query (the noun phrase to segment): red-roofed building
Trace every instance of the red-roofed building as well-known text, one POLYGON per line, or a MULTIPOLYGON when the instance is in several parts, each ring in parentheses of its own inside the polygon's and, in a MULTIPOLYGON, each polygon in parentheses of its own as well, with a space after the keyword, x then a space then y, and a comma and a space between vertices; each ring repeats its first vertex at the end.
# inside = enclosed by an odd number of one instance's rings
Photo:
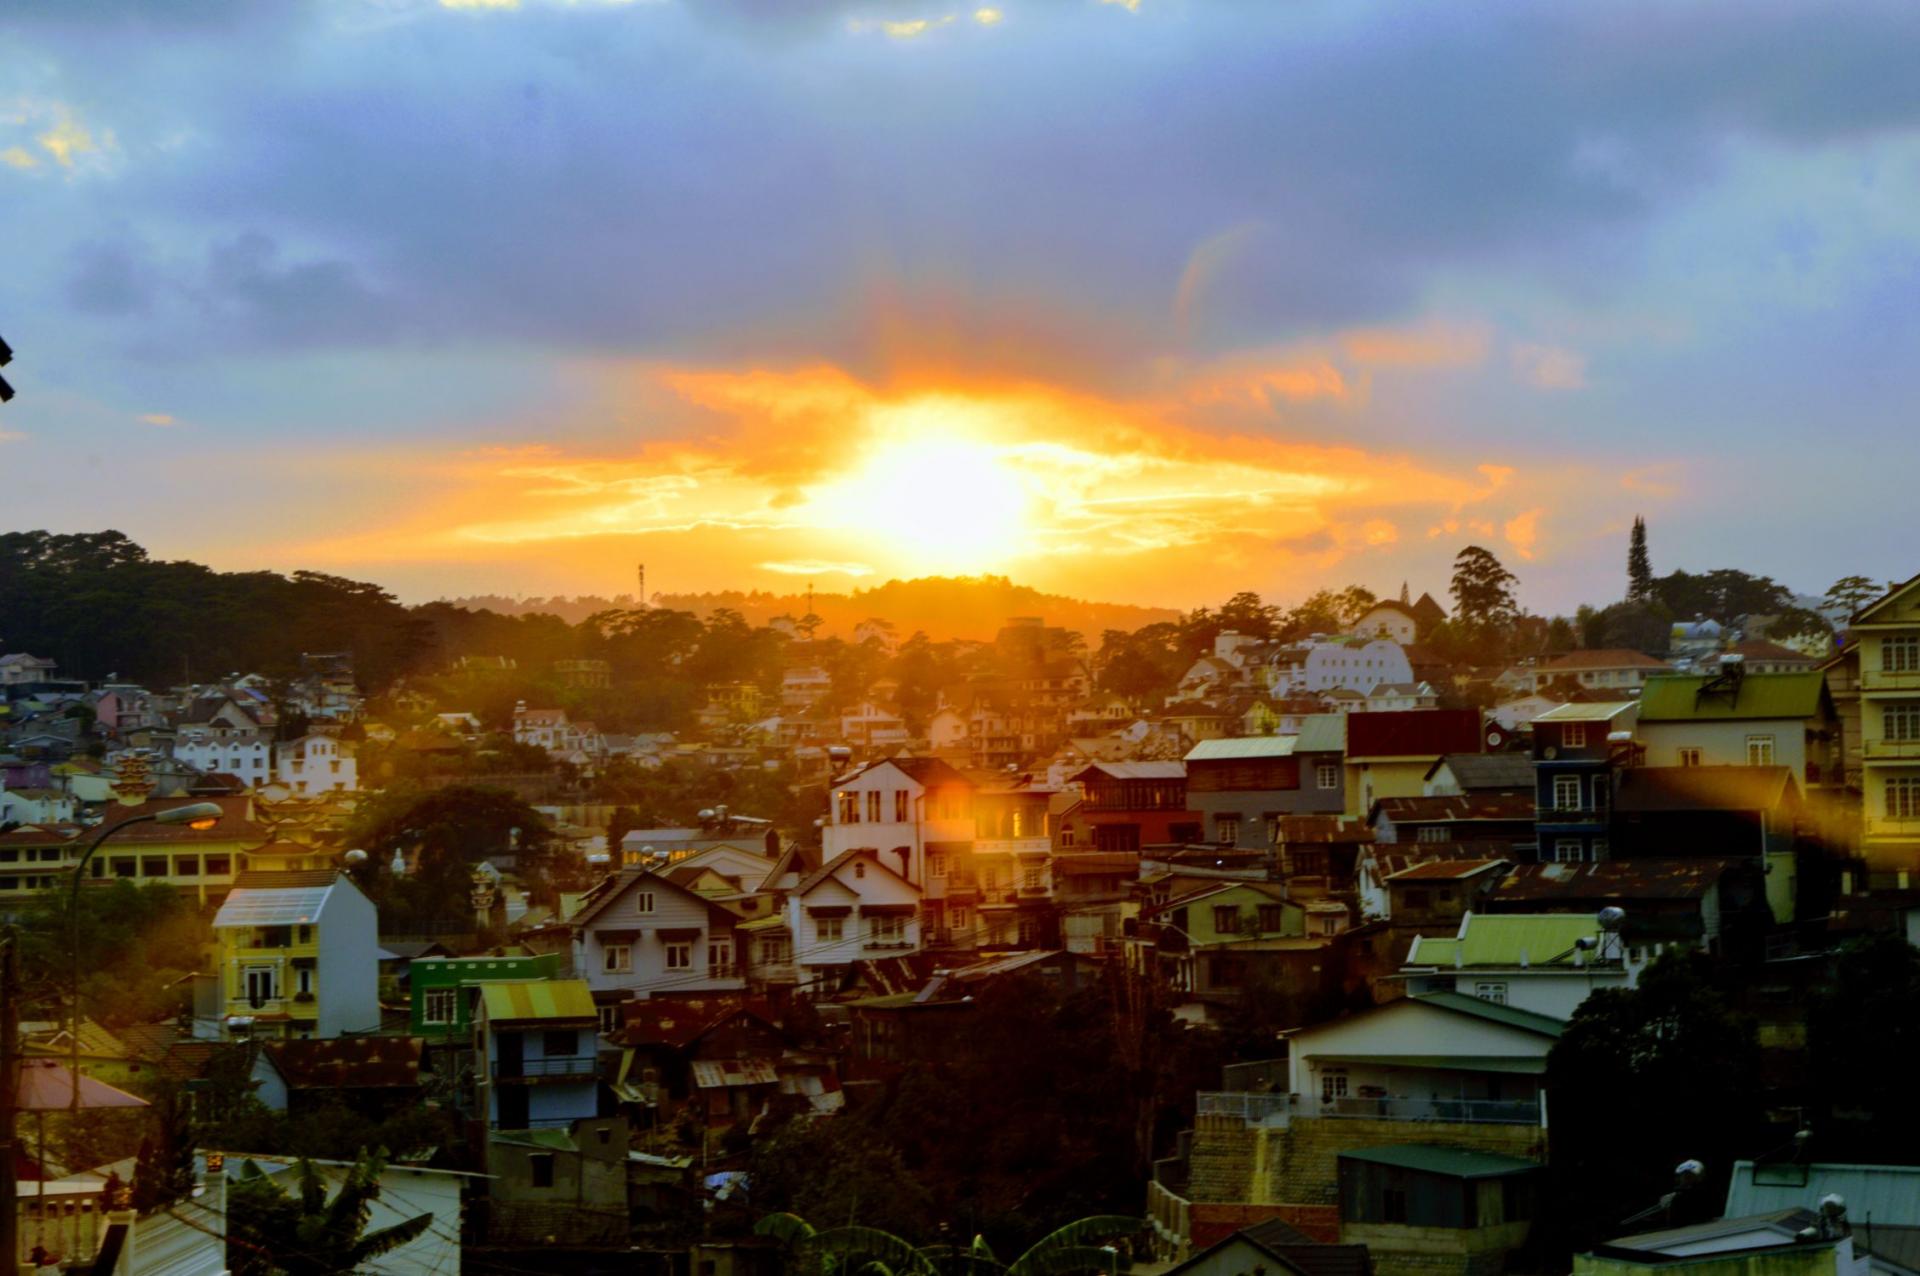
POLYGON ((1649 674, 1670 671, 1671 665, 1636 650, 1603 648, 1574 651, 1540 663, 1533 671, 1534 689, 1544 690, 1563 679, 1584 688, 1619 693, 1624 697, 1636 694, 1649 674))
POLYGON ((1443 755, 1484 752, 1484 727, 1478 709, 1455 710, 1420 710, 1355 714, 1348 719, 1345 763, 1347 815, 1359 816, 1370 811, 1374 802, 1385 797, 1411 797, 1423 794, 1425 775, 1443 755))

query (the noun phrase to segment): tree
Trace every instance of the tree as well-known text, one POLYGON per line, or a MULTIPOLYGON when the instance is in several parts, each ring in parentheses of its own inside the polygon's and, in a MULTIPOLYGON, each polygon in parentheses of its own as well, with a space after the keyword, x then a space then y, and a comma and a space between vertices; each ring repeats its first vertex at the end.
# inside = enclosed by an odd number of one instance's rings
POLYGON ((1349 585, 1335 595, 1338 611, 1343 626, 1351 626, 1375 606, 1378 600, 1370 590, 1358 585, 1349 585))
POLYGON ((1896 932, 1879 932, 1849 943, 1840 952, 1832 979, 1824 982, 1808 1013, 1808 1046, 1814 1089, 1821 1107, 1813 1119, 1822 1160, 1903 1161, 1920 1140, 1920 1098, 1912 1083, 1912 1061, 1920 1051, 1920 952, 1896 932))
POLYGON ((1653 592, 1653 576, 1647 544, 1646 524, 1643 518, 1636 515, 1633 523, 1628 554, 1628 588, 1626 597, 1629 602, 1643 603, 1651 599, 1653 592))
POLYGON ((329 1201, 326 1184, 311 1162, 303 1158, 293 1169, 298 1194, 291 1193, 250 1163, 243 1164, 230 1189, 228 1205, 229 1267, 240 1276, 328 1276, 355 1271, 363 1264, 399 1248, 426 1232, 433 1219, 431 1212, 369 1234, 366 1229, 373 1201, 380 1197, 380 1177, 385 1167, 385 1150, 371 1155, 363 1152, 347 1172, 339 1189, 329 1201))
POLYGON ((1676 571, 1654 581, 1652 596, 1677 619, 1710 618, 1725 626, 1751 615, 1774 615, 1794 605, 1791 592, 1770 577, 1753 575, 1733 569, 1715 569, 1698 574, 1676 571))
POLYGON ((1514 589, 1518 581, 1490 551, 1478 546, 1467 546, 1456 557, 1449 589, 1455 603, 1454 623, 1466 633, 1480 659, 1497 659, 1504 653, 1502 649, 1519 611, 1514 589))
POLYGON ((1823 600, 1823 606, 1829 611, 1836 611, 1849 618, 1867 604, 1880 596, 1884 590, 1870 578, 1862 575, 1849 575, 1839 579, 1829 588, 1823 600))
POLYGON ((1758 1089, 1759 1052, 1754 1024, 1736 1013, 1712 983, 1710 959, 1698 953, 1668 953, 1645 968, 1635 989, 1602 989, 1579 1005, 1549 1055, 1546 1081, 1554 1125, 1551 1168, 1563 1242, 1580 1249, 1617 1234, 1621 1220, 1652 1203, 1672 1185, 1672 1167, 1692 1157, 1707 1164, 1710 1180, 1696 1190, 1703 1202, 1723 1198, 1728 1171, 1735 1157, 1752 1151, 1763 1122, 1758 1089))
POLYGON ((370 860, 354 872, 380 909, 383 925, 396 930, 471 917, 466 900, 472 871, 482 859, 511 859, 513 873, 537 895, 550 890, 554 868, 551 831, 544 818, 521 798, 504 790, 457 785, 426 792, 404 786, 392 787, 361 803, 352 820, 349 844, 367 850, 370 860), (412 866, 404 876, 393 875, 388 866, 396 850, 410 856, 412 866))
POLYGON ((1132 1216, 1099 1215, 1080 1218, 1041 1237, 1010 1263, 1001 1263, 984 1237, 976 1234, 970 1244, 921 1246, 885 1229, 852 1224, 819 1230, 795 1213, 777 1213, 760 1218, 754 1226, 754 1234, 776 1240, 786 1248, 790 1269, 821 1273, 857 1273, 870 1276, 1072 1276, 1076 1273, 1102 1273, 1129 1266, 1132 1252, 1114 1243, 1130 1240, 1147 1230, 1146 1221, 1132 1216))

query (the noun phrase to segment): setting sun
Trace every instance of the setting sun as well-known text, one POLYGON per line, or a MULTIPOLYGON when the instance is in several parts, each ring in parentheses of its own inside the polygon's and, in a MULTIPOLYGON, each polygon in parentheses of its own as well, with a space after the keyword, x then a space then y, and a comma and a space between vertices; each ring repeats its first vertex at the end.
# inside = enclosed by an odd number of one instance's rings
POLYGON ((1018 552, 1032 502, 1023 476, 993 444, 957 435, 924 435, 882 445, 859 471, 820 490, 816 504, 827 523, 911 550, 915 562, 935 564, 940 571, 977 571, 992 567, 1018 552))

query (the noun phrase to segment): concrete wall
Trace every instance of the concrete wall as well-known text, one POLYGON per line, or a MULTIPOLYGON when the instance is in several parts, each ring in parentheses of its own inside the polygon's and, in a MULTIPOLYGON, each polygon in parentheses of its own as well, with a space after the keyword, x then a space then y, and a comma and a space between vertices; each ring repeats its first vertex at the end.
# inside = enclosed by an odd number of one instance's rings
POLYGON ((1508 1253, 1525 1242, 1531 1223, 1517 1222, 1481 1228, 1461 1229, 1374 1223, 1341 1225, 1341 1243, 1368 1245, 1375 1276, 1503 1276, 1508 1253))

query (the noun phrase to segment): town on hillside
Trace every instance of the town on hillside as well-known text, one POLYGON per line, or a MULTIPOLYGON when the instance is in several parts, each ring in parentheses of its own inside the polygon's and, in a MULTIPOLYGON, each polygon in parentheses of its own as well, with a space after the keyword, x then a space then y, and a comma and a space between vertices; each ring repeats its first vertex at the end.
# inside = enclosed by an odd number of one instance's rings
POLYGON ((1514 575, 1484 548, 1464 548, 1445 587, 1327 590, 1286 609, 1248 593, 1174 619, 1089 636, 1039 616, 1004 616, 990 639, 931 638, 877 618, 829 638, 814 617, 681 612, 634 599, 578 619, 399 604, 374 587, 320 576, 222 576, 151 561, 122 537, 13 539, 0 569, 0 998, 13 1249, 22 1271, 472 1274, 571 1270, 673 1276, 1250 1276, 1643 1276, 1708 1262, 1714 1276, 1910 1276, 1920 1268, 1920 1089, 1912 1084, 1920 968, 1920 585, 1846 577, 1818 598, 1737 571, 1653 576, 1637 524, 1623 599, 1557 619, 1526 614, 1514 575), (150 608, 187 579, 219 608, 180 627, 105 624, 111 607, 150 608))

